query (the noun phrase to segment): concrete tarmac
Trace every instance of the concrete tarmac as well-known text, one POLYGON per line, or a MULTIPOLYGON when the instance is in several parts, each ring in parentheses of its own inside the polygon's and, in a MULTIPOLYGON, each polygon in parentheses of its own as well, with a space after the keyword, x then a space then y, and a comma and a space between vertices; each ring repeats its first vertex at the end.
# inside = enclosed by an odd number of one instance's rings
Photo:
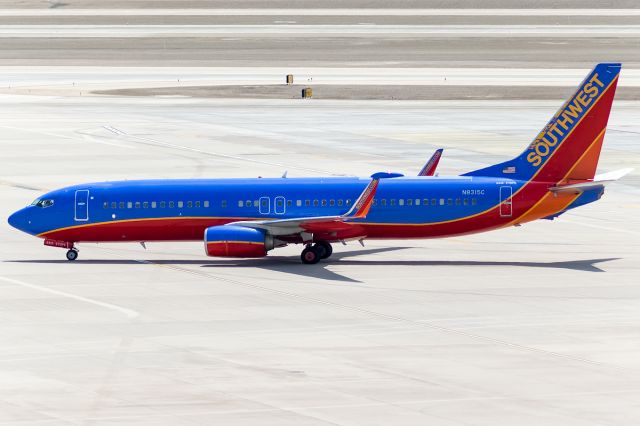
MULTIPOLYGON (((266 259, 244 260, 206 258, 202 243, 101 244, 82 244, 79 259, 71 264, 58 249, 0 223, 0 425, 492 425, 635 425, 640 415, 640 179, 636 172, 609 186, 602 200, 550 220, 473 236, 417 241, 369 241, 336 246, 332 260, 311 266, 299 263, 300 246, 273 250, 266 259)), ((634 37, 556 37, 549 23, 546 36, 473 38, 376 36, 301 38, 283 30, 282 39, 241 36, 238 41, 207 37, 33 37, 36 27, 23 28, 25 37, 3 37, 0 46, 0 217, 4 218, 48 190, 82 182, 124 179, 277 176, 367 175, 381 170, 415 174, 436 148, 445 147, 440 174, 458 174, 507 159, 523 151, 563 100, 420 100, 212 99, 199 97, 95 95, 92 91, 207 85, 271 84, 292 69, 301 84, 374 86, 395 85, 474 86, 473 90, 551 91, 577 85, 587 68, 604 59, 626 60, 620 88, 638 89, 637 42, 634 37)), ((70 20, 87 13, 102 26, 101 9, 161 10, 154 17, 190 7, 303 8, 303 1, 198 1, 178 2, 66 0, 65 4, 26 0, 0 13, 52 20, 58 10, 70 20)), ((639 166, 639 101, 615 100, 599 166, 601 172, 639 166)), ((388 7, 382 1, 317 2, 317 8, 388 7)), ((543 1, 538 7, 598 7, 599 1, 543 1)), ((607 19, 616 19, 635 2, 614 3, 607 19)), ((441 2, 402 2, 408 8, 441 7, 441 2)), ((473 7, 469 1, 451 1, 447 8, 473 7)), ((505 8, 504 1, 486 1, 486 7, 505 8)), ((550 8, 522 15, 549 16, 550 8)), ((508 7, 527 7, 529 2, 515 1, 508 7)), ((582 8, 577 14, 587 19, 593 12, 582 8)), ((314 14, 299 12, 311 24, 314 14)), ((457 16, 489 14, 460 11, 457 16)), ((558 10, 556 19, 569 16, 558 10)))
MULTIPOLYGON (((512 424, 629 424, 640 414, 640 352, 638 266, 640 262, 640 181, 635 174, 609 187, 602 201, 564 215, 553 222, 543 221, 487 234, 430 241, 374 241, 337 248, 333 260, 309 267, 299 263, 300 246, 281 249, 260 260, 206 259, 200 243, 149 243, 147 251, 135 244, 82 244, 78 262, 64 261, 64 251, 42 246, 41 241, 0 224, 0 334, 4 340, 0 353, 0 421, 4 424, 368 424, 512 424)), ((47 190, 84 181, 166 177, 280 176, 287 169, 290 176, 355 174, 366 175, 382 169, 416 173, 435 147, 446 147, 440 173, 456 174, 510 157, 522 150, 559 104, 555 101, 438 101, 199 100, 161 98, 2 96, 3 153, 0 199, 5 217, 47 190)), ((615 103, 600 165, 606 171, 639 164, 637 102, 615 103)))

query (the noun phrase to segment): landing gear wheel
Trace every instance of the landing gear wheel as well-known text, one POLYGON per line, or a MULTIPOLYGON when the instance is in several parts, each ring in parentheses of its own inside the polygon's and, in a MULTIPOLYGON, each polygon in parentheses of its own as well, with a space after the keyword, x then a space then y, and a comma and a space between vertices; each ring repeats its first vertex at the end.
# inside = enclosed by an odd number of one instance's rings
POLYGON ((67 251, 66 256, 69 261, 73 261, 77 259, 78 255, 78 251, 74 249, 71 249, 67 251))
POLYGON ((321 258, 321 254, 318 249, 314 246, 307 246, 302 252, 301 259, 304 264, 317 264, 321 258))
POLYGON ((325 241, 318 241, 314 244, 314 248, 319 251, 320 257, 321 259, 325 259, 330 257, 331 256, 333 251, 332 248, 331 244, 325 241))

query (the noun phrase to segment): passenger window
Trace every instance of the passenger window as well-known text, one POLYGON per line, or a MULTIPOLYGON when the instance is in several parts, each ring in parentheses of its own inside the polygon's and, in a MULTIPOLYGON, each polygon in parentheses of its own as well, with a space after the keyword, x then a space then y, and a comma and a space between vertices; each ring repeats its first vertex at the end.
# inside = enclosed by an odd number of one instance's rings
POLYGON ((377 206, 377 199, 374 198, 372 202, 372 206, 377 206))
POLYGON ((319 202, 318 200, 314 200, 313 203, 314 207, 315 207, 319 206, 319 202))
POLYGON ((117 205, 117 203, 115 202, 111 202, 111 209, 116 209, 117 205))
POLYGON ((148 202, 144 202, 143 204, 143 208, 145 208, 145 209, 149 207, 149 203, 148 202))
POLYGON ((120 209, 124 209, 125 207, 125 203, 123 202, 119 202, 119 207, 120 209))
POLYGON ((343 200, 341 199, 340 198, 337 202, 338 206, 342 206, 343 204, 343 200))
POLYGON ((258 200, 254 200, 253 202, 253 206, 256 207, 260 206, 259 205, 259 201, 258 200))
POLYGON ((396 205, 396 201, 395 199, 391 199, 390 202, 390 206, 394 206, 396 205))
POLYGON ((323 208, 325 206, 327 206, 327 200, 325 199, 322 200, 322 204, 323 208))
POLYGON ((348 198, 345 202, 345 203, 347 206, 351 204, 351 200, 349 199, 348 198))
POLYGON ((310 200, 305 200, 305 206, 308 207, 311 205, 310 200))
POLYGON ((175 204, 173 201, 170 201, 169 204, 169 208, 174 208, 175 204))
POLYGON ((464 199, 463 200, 463 204, 464 206, 468 206, 469 202, 470 201, 466 198, 464 199))
POLYGON ((196 201, 195 203, 195 207, 198 208, 201 206, 201 202, 200 201, 196 201))
POLYGON ((204 207, 207 208, 209 207, 209 201, 207 200, 208 201, 204 201, 204 207))
POLYGON ((428 206, 429 204, 429 200, 425 198, 424 200, 423 198, 423 205, 428 206))
POLYGON ((296 205, 297 207, 301 207, 302 205, 302 200, 296 200, 296 205))
POLYGON ((415 205, 418 206, 421 204, 421 200, 419 199, 415 199, 415 205))
POLYGON ((131 209, 133 207, 133 203, 131 202, 127 202, 127 208, 131 209))
POLYGON ((331 199, 329 202, 330 207, 331 206, 334 206, 335 204, 335 200, 331 199))
POLYGON ((184 202, 182 201, 178 201, 177 205, 179 209, 180 208, 183 208, 184 204, 184 202))
POLYGON ((238 207, 242 207, 244 206, 244 202, 241 200, 239 201, 238 202, 238 207))
POLYGON ((166 203, 167 202, 164 201, 160 202, 160 208, 166 208, 166 203))
POLYGON ((441 206, 445 204, 445 201, 442 197, 439 201, 439 205, 441 205, 441 206))
POLYGON ((287 205, 288 207, 292 207, 292 200, 287 200, 287 205))
POLYGON ((477 199, 476 198, 472 198, 471 202, 473 206, 474 204, 474 207, 477 203, 477 199))
POLYGON ((103 208, 106 209, 107 209, 109 204, 107 204, 109 203, 105 201, 103 204, 103 208))
POLYGON ((447 205, 451 206, 453 204, 453 200, 452 198, 448 198, 447 201, 447 205))
POLYGON ((437 204, 436 201, 435 197, 434 199, 433 197, 431 200, 431 205, 434 206, 437 204))
POLYGON ((456 206, 460 206, 461 202, 460 198, 456 198, 455 201, 456 206))
POLYGON ((222 208, 226 208, 227 206, 227 200, 222 200, 221 202, 221 206, 222 208))
POLYGON ((387 202, 387 201, 386 199, 382 199, 381 201, 381 205, 384 206, 386 206, 387 202))
POLYGON ((413 204, 413 199, 407 199, 407 204, 408 206, 412 206, 413 204))
POLYGON ((188 201, 187 203, 187 207, 190 208, 194 207, 193 206, 193 202, 192 201, 188 201))
POLYGON ((246 200, 245 205, 247 207, 251 207, 252 203, 251 200, 246 200))
POLYGON ((138 209, 141 207, 141 202, 135 202, 135 208, 138 209))
POLYGON ((404 203, 404 199, 399 199, 398 201, 398 205, 401 206, 402 206, 406 203, 404 203))

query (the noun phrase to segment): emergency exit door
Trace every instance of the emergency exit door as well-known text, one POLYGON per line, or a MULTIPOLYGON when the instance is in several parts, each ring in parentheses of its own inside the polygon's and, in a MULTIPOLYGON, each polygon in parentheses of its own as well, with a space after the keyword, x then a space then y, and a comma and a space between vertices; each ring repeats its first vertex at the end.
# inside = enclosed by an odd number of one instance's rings
POLYGON ((512 217, 512 186, 500 186, 500 217, 512 217))

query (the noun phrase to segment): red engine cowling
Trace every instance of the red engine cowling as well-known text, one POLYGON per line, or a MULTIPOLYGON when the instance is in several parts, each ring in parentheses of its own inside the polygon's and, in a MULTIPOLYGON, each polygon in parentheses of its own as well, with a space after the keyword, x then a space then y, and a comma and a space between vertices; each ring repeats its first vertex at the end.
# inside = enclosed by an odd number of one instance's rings
POLYGON ((223 257, 236 257, 249 258, 262 257, 266 256, 268 250, 273 249, 273 239, 263 231, 251 228, 233 225, 223 225, 206 228, 204 236, 205 251, 208 256, 223 257))

